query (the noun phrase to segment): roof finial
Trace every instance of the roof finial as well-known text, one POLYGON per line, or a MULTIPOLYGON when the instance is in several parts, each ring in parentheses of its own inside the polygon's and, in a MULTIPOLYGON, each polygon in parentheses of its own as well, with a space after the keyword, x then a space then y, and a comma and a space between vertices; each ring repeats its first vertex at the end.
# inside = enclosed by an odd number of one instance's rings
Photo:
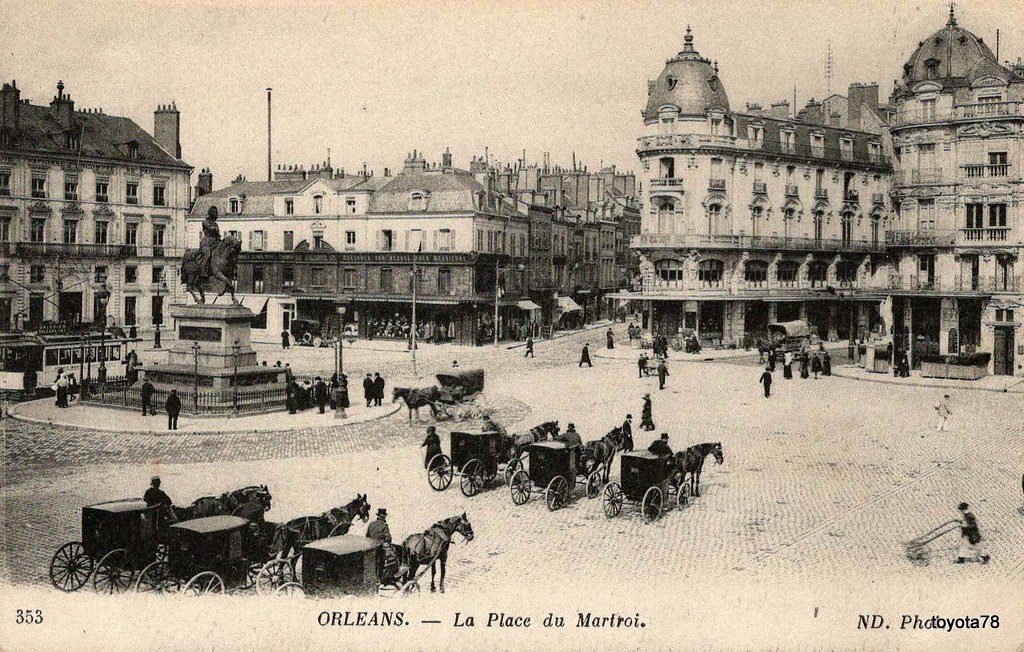
POLYGON ((712 67, 716 75, 718 74, 719 70, 718 64, 717 60, 715 60, 712 67))
POLYGON ((956 26, 957 24, 954 11, 954 2, 950 2, 949 19, 947 25, 956 26))
POLYGON ((694 52, 693 44, 693 40, 692 31, 690 25, 687 25, 686 32, 684 39, 684 52, 694 52))

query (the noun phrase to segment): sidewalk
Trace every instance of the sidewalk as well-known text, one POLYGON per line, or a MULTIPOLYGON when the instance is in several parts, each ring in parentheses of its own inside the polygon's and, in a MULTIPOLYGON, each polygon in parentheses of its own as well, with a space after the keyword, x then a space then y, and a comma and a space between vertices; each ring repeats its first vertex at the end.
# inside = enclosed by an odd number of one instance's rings
POLYGON ((139 412, 89 405, 77 405, 64 409, 57 408, 52 397, 13 405, 9 411, 12 418, 28 422, 121 433, 180 434, 257 432, 270 432, 321 427, 335 427, 361 423, 390 416, 402 408, 402 404, 388 402, 379 407, 368 408, 360 402, 345 410, 349 418, 336 419, 332 410, 320 415, 316 407, 290 416, 286 411, 256 415, 233 417, 191 417, 183 414, 179 418, 179 430, 171 431, 166 430, 167 418, 162 410, 155 416, 143 417, 139 412))
MULTIPOLYGON (((561 330, 554 333, 551 338, 545 339, 536 338, 534 341, 535 345, 575 335, 595 330, 624 325, 622 322, 614 322, 610 320, 603 320, 589 324, 582 329, 570 330, 561 330)), ((525 339, 508 345, 504 347, 509 350, 525 347, 525 339)))
MULTIPOLYGON (((668 352, 668 362, 707 362, 711 361, 750 358, 757 358, 759 354, 755 347, 748 350, 742 348, 732 349, 716 349, 705 347, 699 354, 695 354, 672 350, 668 352)), ((616 342, 616 348, 610 350, 603 346, 592 350, 592 356, 599 358, 630 361, 635 364, 642 352, 646 351, 653 360, 653 353, 651 349, 639 349, 639 341, 633 341, 637 346, 631 346, 628 339, 616 342)), ((848 344, 844 341, 824 343, 825 349, 831 352, 834 360, 837 356, 834 352, 839 351, 845 352, 848 344)))
POLYGON ((1009 376, 988 376, 975 380, 964 380, 929 378, 922 378, 919 372, 913 372, 909 378, 901 378, 895 377, 891 373, 877 373, 869 372, 860 367, 847 365, 834 365, 832 371, 833 376, 864 381, 906 386, 927 387, 961 390, 986 391, 1002 393, 1024 393, 1024 378, 1009 376))

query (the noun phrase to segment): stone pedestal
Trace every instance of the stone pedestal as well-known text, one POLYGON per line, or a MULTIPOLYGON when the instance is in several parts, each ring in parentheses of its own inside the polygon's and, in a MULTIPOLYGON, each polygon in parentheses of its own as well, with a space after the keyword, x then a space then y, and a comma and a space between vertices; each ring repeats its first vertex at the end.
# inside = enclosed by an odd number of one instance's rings
POLYGON ((209 305, 194 305, 176 304, 169 307, 170 316, 175 320, 177 340, 170 351, 167 363, 147 365, 142 369, 144 376, 159 389, 177 389, 181 392, 193 392, 197 383, 200 390, 228 390, 233 387, 262 388, 284 388, 285 372, 283 368, 259 366, 250 338, 252 311, 238 304, 209 305))

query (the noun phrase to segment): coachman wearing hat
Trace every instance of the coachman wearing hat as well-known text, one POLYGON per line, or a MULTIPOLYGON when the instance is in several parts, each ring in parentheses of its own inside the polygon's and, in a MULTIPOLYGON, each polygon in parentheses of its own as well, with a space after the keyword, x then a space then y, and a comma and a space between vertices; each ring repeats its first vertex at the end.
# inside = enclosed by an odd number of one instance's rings
POLYGON ((177 517, 172 508, 172 502, 169 496, 165 492, 160 489, 161 481, 158 476, 151 477, 151 485, 146 491, 144 495, 144 500, 149 507, 158 506, 161 517, 166 519, 170 523, 174 523, 178 521, 177 517))
POLYGON ((428 426, 426 438, 420 446, 426 448, 424 463, 424 468, 428 468, 430 461, 436 456, 444 454, 442 453, 440 438, 437 434, 435 426, 428 426))
POLYGON ((366 534, 366 538, 376 539, 388 544, 392 543, 392 538, 389 527, 386 521, 387 515, 386 509, 380 507, 377 511, 377 519, 369 525, 366 534))
POLYGON ((669 437, 668 433, 662 433, 660 439, 655 440, 648 446, 648 451, 660 457, 670 457, 674 454, 668 444, 669 437))

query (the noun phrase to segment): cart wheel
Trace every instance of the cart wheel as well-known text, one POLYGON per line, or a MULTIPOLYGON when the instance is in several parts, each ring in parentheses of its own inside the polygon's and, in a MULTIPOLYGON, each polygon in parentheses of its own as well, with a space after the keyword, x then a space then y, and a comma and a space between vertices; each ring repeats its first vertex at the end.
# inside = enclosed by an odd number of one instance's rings
POLYGON ((524 470, 520 469, 514 475, 510 483, 510 491, 513 503, 518 506, 525 504, 530 497, 532 489, 532 484, 528 474, 524 470))
POLYGON ((239 588, 246 590, 255 588, 257 579, 262 566, 259 562, 250 562, 246 568, 245 576, 243 585, 239 588))
POLYGON ((676 501, 678 509, 682 510, 688 505, 691 497, 691 489, 689 483, 683 482, 677 489, 676 501))
POLYGON ((476 459, 471 459, 463 466, 460 476, 460 489, 465 496, 471 497, 479 493, 484 485, 484 470, 483 463, 476 459))
POLYGON ((663 502, 663 494, 659 487, 654 486, 649 488, 645 493, 642 502, 642 513, 645 519, 648 523, 652 523, 660 518, 662 512, 663 502))
POLYGON ((312 335, 311 333, 307 331, 307 332, 303 333, 302 340, 303 343, 308 344, 310 343, 312 339, 312 335))
POLYGON ((159 560, 151 563, 144 568, 140 574, 136 586, 136 591, 142 593, 170 594, 178 592, 181 588, 180 581, 172 576, 168 561, 159 560))
POLYGON ((225 590, 225 586, 223 581, 217 573, 210 571, 204 571, 192 577, 184 587, 184 593, 191 595, 224 594, 225 590))
POLYGON ((433 456, 428 465, 428 481, 431 487, 436 491, 443 491, 449 487, 453 479, 454 473, 450 458, 442 454, 433 456))
POLYGON ((125 549, 116 549, 107 553, 96 566, 96 570, 93 576, 93 586, 96 591, 113 594, 125 591, 131 587, 135 572, 125 549))
POLYGON ((296 578, 295 572, 290 560, 286 559, 276 559, 270 561, 265 564, 258 570, 255 581, 256 591, 258 595, 265 595, 273 593, 277 589, 285 584, 295 582, 296 578))
POLYGON ((51 582, 55 588, 65 592, 71 592, 76 591, 84 585, 93 571, 93 561, 84 551, 83 545, 79 542, 71 542, 63 545, 54 555, 50 562, 49 575, 51 582))
POLYGON ((568 483, 563 476, 557 476, 550 481, 546 491, 547 505, 550 511, 555 511, 566 504, 568 497, 568 483))
POLYGON ((610 482, 605 487, 603 493, 603 506, 604 512, 607 518, 612 518, 618 515, 622 508, 624 501, 624 497, 618 484, 614 482, 610 482))
POLYGON ((523 467, 522 461, 518 458, 514 458, 509 461, 504 470, 504 476, 506 485, 510 484, 512 479, 518 470, 522 469, 523 467))
POLYGON ((304 596, 305 594, 302 585, 297 582, 288 582, 278 587, 274 592, 274 596, 304 596))
POLYGON ((587 498, 590 499, 596 498, 601 492, 601 475, 600 470, 595 470, 587 477, 586 492, 587 498))

